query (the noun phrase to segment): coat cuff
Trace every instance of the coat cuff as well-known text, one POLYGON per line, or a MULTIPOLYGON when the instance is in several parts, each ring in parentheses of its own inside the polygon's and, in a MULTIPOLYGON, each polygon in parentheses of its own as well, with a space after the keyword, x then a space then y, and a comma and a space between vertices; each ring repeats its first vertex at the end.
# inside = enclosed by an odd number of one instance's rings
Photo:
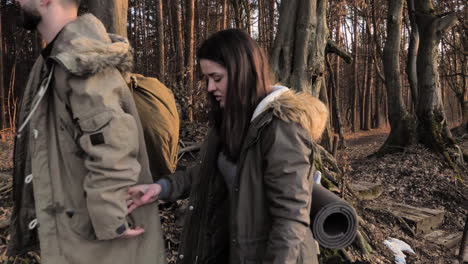
POLYGON ((164 178, 162 178, 155 183, 158 184, 161 186, 161 191, 159 195, 158 199, 163 200, 168 200, 171 192, 171 183, 168 179, 164 178))

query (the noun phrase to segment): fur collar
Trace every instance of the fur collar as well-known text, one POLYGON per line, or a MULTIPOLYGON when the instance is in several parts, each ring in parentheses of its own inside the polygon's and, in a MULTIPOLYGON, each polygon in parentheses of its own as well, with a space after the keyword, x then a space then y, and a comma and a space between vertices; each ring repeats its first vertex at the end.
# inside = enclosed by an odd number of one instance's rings
POLYGON ((108 34, 102 23, 97 18, 90 14, 86 14, 65 26, 56 41, 50 57, 54 59, 64 66, 71 74, 82 77, 92 75, 103 71, 109 68, 116 68, 121 72, 126 72, 131 71, 133 64, 133 51, 127 39, 114 34, 108 34))
POLYGON ((287 122, 292 122, 299 123, 302 127, 308 131, 314 141, 319 140, 326 126, 328 119, 328 108, 318 99, 309 94, 301 92, 295 92, 285 87, 277 86, 273 88, 273 92, 263 99, 255 111, 254 118, 263 112, 271 109, 273 116, 287 122))

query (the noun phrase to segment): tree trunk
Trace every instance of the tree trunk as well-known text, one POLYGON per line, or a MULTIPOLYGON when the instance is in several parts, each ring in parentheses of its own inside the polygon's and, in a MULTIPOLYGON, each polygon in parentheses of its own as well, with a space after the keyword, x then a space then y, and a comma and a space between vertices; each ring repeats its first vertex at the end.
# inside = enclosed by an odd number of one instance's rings
POLYGON ((176 80, 179 91, 182 89, 183 73, 184 64, 183 45, 183 41, 181 23, 179 1, 176 1, 171 1, 169 5, 171 7, 172 29, 174 39, 175 57, 175 63, 176 67, 175 71, 176 75, 176 80))
MULTIPOLYGON (((322 99, 328 97, 326 87, 324 74, 325 68, 325 50, 328 38, 328 30, 326 22, 326 9, 327 1, 323 0, 311 0, 303 1, 291 0, 281 2, 279 24, 278 30, 272 55, 272 67, 280 82, 288 86, 297 91, 307 92, 322 99)), ((324 136, 326 142, 322 142, 328 150, 332 149, 332 136, 324 136)), ((330 127, 329 125, 325 135, 331 135, 330 127)))
MULTIPOLYGON (((421 39, 417 57, 418 99, 417 115, 418 117, 418 132, 419 140, 427 147, 437 152, 446 153, 447 147, 454 147, 455 143, 450 132, 447 122, 442 100, 441 89, 439 80, 438 63, 438 47, 440 40, 445 32, 457 24, 458 20, 454 13, 440 16, 435 16, 433 5, 431 0, 420 0, 415 2, 416 21, 421 39)), ((445 155, 446 159, 449 156, 445 155)))
MULTIPOLYGON (((372 101, 373 74, 372 59, 371 53, 370 42, 368 42, 367 47, 368 51, 367 66, 367 77, 365 87, 365 98, 363 108, 364 115, 363 116, 363 122, 362 129, 367 131, 371 129, 372 101)), ((370 32, 368 32, 368 40, 370 41, 371 37, 370 36, 370 32)))
POLYGON ((227 0, 222 0, 222 29, 226 29, 227 27, 227 16, 228 12, 227 8, 228 10, 227 0))
POLYGON ((359 37, 358 26, 357 12, 355 11, 354 10, 353 28, 354 36, 353 51, 354 55, 353 62, 353 71, 354 69, 353 78, 353 82, 351 104, 351 129, 353 133, 356 132, 357 123, 358 91, 359 91, 358 72, 359 68, 358 67, 358 41, 359 37))
MULTIPOLYGON (((316 4, 316 0, 306 0, 296 6, 300 8, 297 12, 297 18, 295 30, 295 41, 293 53, 293 58, 292 76, 290 82, 291 87, 296 90, 312 93, 312 89, 313 81, 309 82, 312 76, 309 71, 308 58, 311 52, 309 49, 310 41, 314 41, 316 33, 317 27, 316 4)), ((315 93, 314 96, 318 97, 318 93, 315 93)))
POLYGON ((416 65, 419 43, 419 34, 418 27, 416 23, 416 18, 414 6, 414 0, 407 0, 408 15, 409 15, 411 27, 410 34, 410 41, 408 51, 408 55, 406 71, 411 91, 413 105, 416 106, 418 101, 418 94, 417 71, 416 65))
POLYGON ((89 11, 102 21, 106 28, 109 33, 114 33, 122 36, 127 37, 127 24, 128 4, 128 0, 92 0, 88 1, 88 5, 89 11))
MULTIPOLYGON (((332 109, 335 133, 338 133, 339 137, 339 148, 342 149, 346 147, 343 130, 343 124, 341 114, 341 108, 339 103, 338 98, 340 98, 340 83, 341 78, 340 74, 341 70, 340 64, 341 60, 339 56, 337 56, 336 61, 335 70, 334 74, 330 64, 329 67, 330 67, 329 71, 331 76, 332 96, 332 109)), ((338 19, 336 30, 336 42, 338 46, 341 45, 341 38, 342 16, 340 15, 338 19)), ((326 62, 329 64, 329 61, 326 62)))
POLYGON ((245 5, 246 19, 246 23, 245 23, 247 30, 247 32, 250 36, 251 34, 251 9, 250 2, 248 1, 244 1, 243 4, 245 5))
POLYGON ((407 111, 403 99, 400 75, 400 51, 403 5, 403 0, 388 0, 387 31, 387 40, 384 48, 383 59, 385 81, 388 97, 389 118, 391 130, 390 134, 384 144, 377 153, 384 154, 402 150, 409 145, 415 143, 415 124, 414 119, 407 111))
POLYGON ((265 33, 265 27, 264 18, 265 14, 263 6, 264 5, 264 1, 262 0, 258 0, 258 36, 259 44, 263 47, 265 47, 265 38, 266 40, 265 33))
POLYGON ((326 93, 325 64, 325 54, 328 40, 329 36, 329 30, 327 24, 326 17, 326 13, 328 1, 326 0, 317 0, 316 11, 316 18, 317 24, 315 33, 313 36, 316 38, 311 38, 311 43, 309 49, 312 51, 309 56, 308 67, 312 74, 312 95, 317 96, 323 89, 326 93))
POLYGON ((286 1, 282 1, 280 7, 280 14, 277 32, 271 58, 272 70, 280 82, 286 85, 290 85, 290 79, 293 66, 294 43, 296 23, 297 10, 298 0, 290 0, 286 1))
POLYGON ((335 80, 339 79, 334 77, 334 73, 329 61, 328 57, 327 56, 326 61, 328 70, 330 75, 329 79, 332 92, 331 91, 332 97, 332 102, 333 126, 336 134, 337 132, 339 136, 339 147, 341 148, 345 148, 346 146, 343 131, 343 125, 341 115, 341 111, 339 103, 338 104, 339 92, 338 94, 339 88, 335 80))
POLYGON ((156 0, 156 21, 157 35, 158 51, 158 70, 157 75, 159 79, 163 82, 165 81, 165 53, 164 34, 164 30, 163 9, 163 0, 156 0))
POLYGON ((243 28, 242 18, 241 1, 242 0, 231 0, 232 6, 233 6, 235 23, 237 28, 243 28))
POLYGON ((5 97, 5 92, 4 79, 3 54, 3 45, 2 24, 3 26, 2 19, 2 15, 0 10, 0 112, 1 110, 0 117, 0 130, 6 128, 6 118, 5 97))
POLYGON ((193 122, 193 107, 194 71, 194 15, 194 0, 186 0, 186 7, 185 36, 185 50, 186 72, 186 87, 188 90, 188 106, 187 117, 189 122, 193 122))
POLYGON ((269 21, 268 24, 269 26, 267 31, 268 37, 268 43, 267 47, 268 51, 271 51, 274 39, 275 29, 275 0, 269 0, 268 3, 269 16, 268 14, 269 21))

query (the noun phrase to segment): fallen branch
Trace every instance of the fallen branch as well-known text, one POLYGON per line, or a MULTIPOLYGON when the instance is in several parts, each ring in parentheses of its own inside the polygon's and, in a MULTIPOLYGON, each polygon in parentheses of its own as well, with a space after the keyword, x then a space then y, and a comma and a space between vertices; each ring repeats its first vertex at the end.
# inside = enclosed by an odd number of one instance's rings
POLYGON ((200 143, 195 144, 181 149, 180 148, 178 154, 180 155, 187 152, 197 151, 200 150, 202 144, 200 143))
POLYGON ((12 189, 12 184, 11 182, 6 184, 5 185, 0 187, 0 194, 2 194, 10 192, 12 189))

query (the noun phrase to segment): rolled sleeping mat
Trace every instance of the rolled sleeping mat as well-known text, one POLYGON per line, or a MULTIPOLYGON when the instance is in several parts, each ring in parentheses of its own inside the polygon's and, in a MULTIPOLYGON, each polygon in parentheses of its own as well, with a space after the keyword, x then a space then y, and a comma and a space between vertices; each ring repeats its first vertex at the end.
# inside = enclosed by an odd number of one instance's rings
POLYGON ((358 221, 356 213, 351 205, 319 184, 314 183, 312 194, 311 217, 311 227, 314 237, 322 247, 334 249, 340 249, 349 246, 354 240, 357 233, 358 221))

